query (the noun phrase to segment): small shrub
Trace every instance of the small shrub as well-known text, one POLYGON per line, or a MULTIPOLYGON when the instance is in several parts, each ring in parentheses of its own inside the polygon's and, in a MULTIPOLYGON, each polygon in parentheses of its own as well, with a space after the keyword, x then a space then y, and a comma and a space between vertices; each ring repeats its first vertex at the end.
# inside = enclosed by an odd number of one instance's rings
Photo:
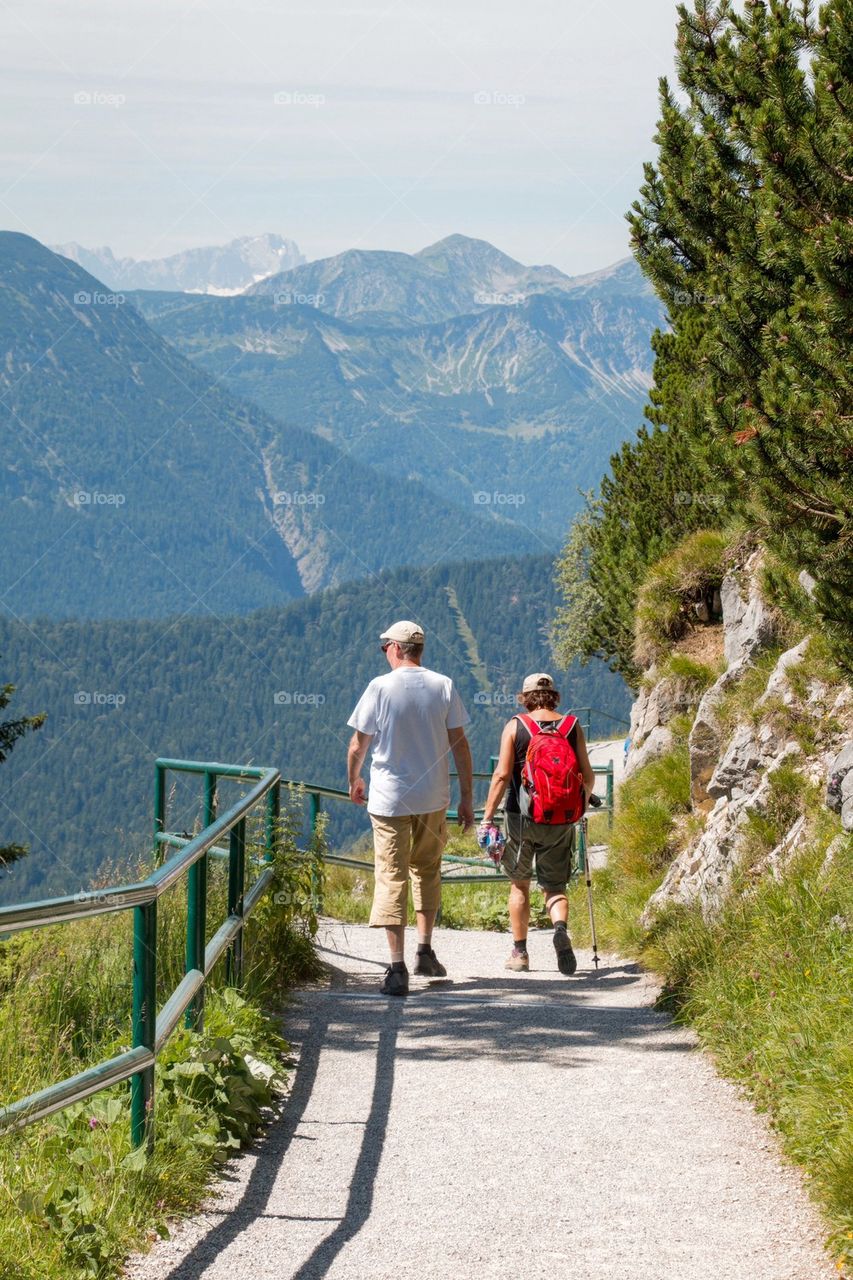
POLYGON ((676 652, 669 655, 663 666, 661 674, 670 675, 680 680, 698 695, 705 691, 716 679, 720 672, 708 664, 694 660, 688 655, 676 652))
POLYGON ((647 667, 661 659, 692 624, 691 614, 693 604, 709 600, 720 586, 724 575, 728 540, 726 533, 714 530, 698 530, 690 535, 673 551, 656 562, 648 572, 638 594, 635 619, 635 661, 641 667, 647 667))

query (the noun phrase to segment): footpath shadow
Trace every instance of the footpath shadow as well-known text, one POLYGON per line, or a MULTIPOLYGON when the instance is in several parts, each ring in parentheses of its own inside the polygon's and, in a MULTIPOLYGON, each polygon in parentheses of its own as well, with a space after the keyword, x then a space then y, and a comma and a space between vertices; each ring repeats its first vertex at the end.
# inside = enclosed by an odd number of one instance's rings
POLYGON ((594 992, 617 991, 638 978, 617 965, 561 982, 530 973, 415 985, 407 1001, 376 997, 376 978, 365 991, 364 975, 332 970, 330 987, 304 992, 298 1014, 303 1028, 298 1066, 284 1110, 255 1148, 256 1161, 238 1203, 164 1276, 164 1280, 199 1280, 210 1265, 259 1218, 279 1216, 284 1219, 335 1223, 333 1230, 288 1270, 286 1233, 281 1234, 281 1280, 323 1280, 342 1250, 359 1232, 370 1216, 391 1106, 396 1062, 406 1057, 419 1060, 461 1060, 489 1055, 498 1060, 551 1062, 569 1070, 587 1062, 596 1046, 626 1043, 651 1052, 689 1051, 691 1046, 665 1015, 643 1004, 607 1005, 594 1001, 594 992), (368 1047, 375 1060, 373 1089, 342 1217, 268 1214, 269 1201, 293 1141, 314 1139, 299 1130, 310 1107, 322 1051, 364 1054, 368 1047), (405 1026, 405 1041, 400 1044, 400 1029, 405 1026))
MULTIPOLYGON (((311 1002, 296 1073, 281 1115, 255 1146, 256 1162, 238 1204, 200 1240, 180 1263, 168 1272, 167 1280, 198 1280, 223 1251, 260 1217, 265 1216, 270 1196, 292 1142, 306 1136, 297 1132, 311 1101, 322 1050, 327 1043, 331 1016, 339 1020, 335 1002, 324 1002, 325 1008, 311 1002)), ((397 1039, 403 1012, 399 1005, 392 1004, 384 1011, 376 1050, 374 1087, 360 1150, 353 1173, 346 1211, 332 1233, 323 1240, 297 1270, 289 1273, 284 1266, 280 1274, 294 1280, 314 1280, 325 1275, 335 1257, 366 1221, 372 1208, 374 1182, 382 1154, 393 1086, 397 1039)))

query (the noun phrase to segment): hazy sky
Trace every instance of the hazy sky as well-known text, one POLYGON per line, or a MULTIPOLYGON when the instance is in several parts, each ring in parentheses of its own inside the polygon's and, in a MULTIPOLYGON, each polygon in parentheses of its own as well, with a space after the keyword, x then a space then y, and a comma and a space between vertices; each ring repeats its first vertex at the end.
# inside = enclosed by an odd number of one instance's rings
POLYGON ((658 75, 672 75, 676 0, 408 0, 370 5, 314 0, 301 6, 228 0, 59 0, 0 0, 3 120, 0 226, 27 232, 48 243, 108 244, 116 253, 146 258, 269 230, 288 235, 310 259, 357 247, 413 251, 454 231, 485 238, 525 262, 550 262, 573 274, 608 264, 629 252, 624 213, 637 192, 643 159, 652 158, 658 75))

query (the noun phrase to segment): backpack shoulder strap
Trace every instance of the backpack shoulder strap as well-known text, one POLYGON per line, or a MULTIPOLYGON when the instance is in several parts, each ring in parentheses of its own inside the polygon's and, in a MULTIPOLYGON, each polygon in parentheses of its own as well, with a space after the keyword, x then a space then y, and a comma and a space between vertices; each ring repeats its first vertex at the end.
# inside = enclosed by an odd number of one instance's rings
POLYGON ((578 722, 575 715, 568 713, 559 723, 556 727, 556 732, 567 739, 578 722))
POLYGON ((532 738, 541 731, 541 726, 531 715, 522 713, 514 717, 523 724, 532 738))

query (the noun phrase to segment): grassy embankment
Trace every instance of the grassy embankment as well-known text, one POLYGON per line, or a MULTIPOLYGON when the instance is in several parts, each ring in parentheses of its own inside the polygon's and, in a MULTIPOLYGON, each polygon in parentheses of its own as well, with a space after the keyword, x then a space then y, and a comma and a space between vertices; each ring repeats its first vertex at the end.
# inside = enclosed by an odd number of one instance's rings
MULTIPOLYGON (((102 1280, 117 1275, 128 1251, 156 1235, 168 1235, 168 1219, 198 1206, 215 1168, 256 1131, 284 1082, 288 1060, 277 1009, 284 989, 316 971, 309 867, 297 854, 285 818, 276 885, 247 926, 245 983, 240 995, 225 986, 223 961, 211 976, 203 1034, 178 1029, 157 1061, 156 1142, 153 1156, 145 1162, 129 1145, 129 1083, 113 1088, 0 1141, 0 1272, 5 1280, 102 1280)), ((0 1083, 4 1100, 17 1099, 127 1048, 130 1039, 132 912, 20 934, 0 944, 0 1083)), ((176 985, 184 966, 185 880, 166 893, 159 904, 159 1004, 176 985)), ((219 923, 225 916, 227 874, 222 864, 211 863, 209 921, 219 923)))

